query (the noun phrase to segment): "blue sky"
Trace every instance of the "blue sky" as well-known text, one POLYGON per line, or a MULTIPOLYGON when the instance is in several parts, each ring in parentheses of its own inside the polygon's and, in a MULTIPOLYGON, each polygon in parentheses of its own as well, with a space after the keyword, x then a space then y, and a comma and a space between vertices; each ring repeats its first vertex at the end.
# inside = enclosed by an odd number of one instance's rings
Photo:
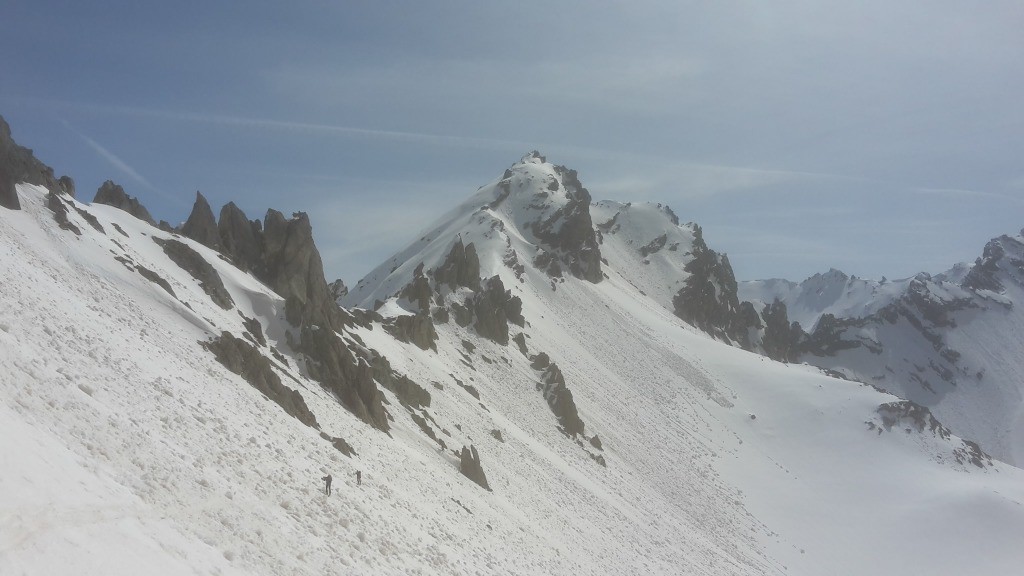
POLYGON ((198 3, 6 0, 0 22, 0 109, 18 141, 77 184, 79 198, 90 200, 103 180, 114 179, 142 201, 159 220, 183 221, 199 189, 216 209, 232 199, 255 219, 268 209, 309 212, 328 275, 352 284, 437 217, 534 148, 577 171, 595 199, 665 202, 685 221, 698 222, 712 248, 728 253, 739 279, 784 277, 797 280, 832 267, 869 279, 941 272, 957 261, 975 259, 989 238, 1024 227, 1024 4, 1019 1, 975 3, 946 1, 610 2, 295 2, 198 3))

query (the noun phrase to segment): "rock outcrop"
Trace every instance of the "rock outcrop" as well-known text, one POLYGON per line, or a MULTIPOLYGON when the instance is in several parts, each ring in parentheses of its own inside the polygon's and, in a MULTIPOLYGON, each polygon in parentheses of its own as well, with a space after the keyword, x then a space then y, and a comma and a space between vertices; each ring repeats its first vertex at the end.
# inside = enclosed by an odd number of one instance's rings
POLYGON ((510 291, 505 289, 501 279, 496 275, 486 280, 486 288, 475 296, 472 302, 467 302, 467 307, 472 310, 476 319, 474 327, 478 334, 484 337, 503 345, 507 345, 509 341, 509 321, 522 327, 525 323, 525 319, 522 314, 522 300, 518 297, 512 296, 510 291))
POLYGON ((538 387, 542 392, 549 407, 556 417, 563 431, 569 436, 584 435, 585 425, 578 415, 578 411, 571 392, 566 385, 564 377, 556 363, 552 362, 546 353, 541 352, 531 358, 531 367, 541 372, 541 382, 538 387))
POLYGON ((338 330, 343 326, 338 306, 328 289, 319 252, 315 246, 312 234, 312 228, 307 214, 301 212, 286 220, 279 211, 269 210, 264 221, 263 234, 263 258, 265 273, 263 278, 269 286, 285 299, 286 319, 295 326, 316 324, 338 330))
POLYGON ((197 252, 186 244, 172 239, 166 240, 154 237, 154 241, 162 247, 165 253, 173 262, 186 271, 197 280, 204 291, 217 305, 224 309, 230 309, 234 306, 234 302, 224 285, 216 269, 197 252))
POLYGON ((467 246, 463 244, 460 236, 453 245, 444 262, 434 270, 433 275, 435 281, 438 286, 444 285, 453 290, 459 287, 465 287, 475 290, 479 290, 480 274, 480 264, 475 245, 471 243, 467 246))
POLYGON ((204 196, 197 191, 194 206, 188 218, 180 230, 182 234, 212 249, 220 251, 221 247, 220 236, 217 224, 211 208, 204 196))
POLYGON ((224 255, 228 257, 242 270, 254 273, 257 277, 261 277, 263 273, 262 256, 262 227, 259 220, 250 221, 241 209, 236 206, 232 201, 221 208, 218 226, 221 250, 224 255))
POLYGON ((140 203, 138 199, 127 194, 121 186, 108 179, 100 186, 94 198, 93 202, 112 206, 128 213, 156 227, 156 223, 146 208, 140 203))
POLYGON ((74 196, 74 182, 68 177, 55 178, 53 170, 35 158, 31 149, 19 145, 13 141, 10 127, 0 115, 0 206, 14 210, 21 209, 15 186, 20 183, 26 183, 44 186, 53 194, 63 193, 74 196))
POLYGON ((343 280, 341 279, 337 279, 328 285, 329 290, 332 297, 337 303, 348 294, 348 289, 343 280))
POLYGON ((486 490, 491 491, 485 474, 482 467, 478 452, 472 444, 468 448, 463 446, 460 455, 460 473, 476 483, 486 490))
MULTIPOLYGON (((542 259, 534 264, 547 270, 551 276, 561 276, 561 267, 558 262, 564 264, 572 275, 596 284, 604 278, 601 268, 601 256, 596 234, 590 213, 591 197, 588 190, 581 185, 576 171, 562 166, 555 166, 555 171, 559 176, 566 193, 567 202, 550 215, 532 223, 532 232, 544 245, 548 252, 557 255, 557 260, 553 258, 542 259)), ((532 157, 543 159, 536 151, 531 153, 532 157)))
POLYGON ((789 323, 786 304, 776 298, 772 303, 767 305, 762 312, 764 323, 764 332, 762 338, 761 345, 765 355, 775 360, 787 363, 798 361, 800 340, 804 335, 799 323, 789 323))
POLYGON ((274 371, 271 362, 253 346, 227 332, 223 332, 220 337, 201 344, 215 355, 216 359, 230 371, 241 376, 251 385, 277 404, 289 414, 308 426, 319 429, 316 418, 308 408, 300 393, 283 385, 280 379, 274 371))
POLYGON ((384 329, 400 341, 413 344, 424 350, 437 350, 436 341, 438 337, 432 319, 430 315, 422 311, 414 315, 404 315, 395 317, 384 322, 384 329))
POLYGON ((743 313, 737 294, 737 283, 727 256, 709 249, 703 239, 701 228, 693 224, 694 239, 691 253, 693 257, 683 268, 690 274, 683 286, 673 298, 674 311, 678 317, 713 336, 737 343, 744 347, 749 348, 746 336, 748 328, 756 326, 756 314, 743 313))

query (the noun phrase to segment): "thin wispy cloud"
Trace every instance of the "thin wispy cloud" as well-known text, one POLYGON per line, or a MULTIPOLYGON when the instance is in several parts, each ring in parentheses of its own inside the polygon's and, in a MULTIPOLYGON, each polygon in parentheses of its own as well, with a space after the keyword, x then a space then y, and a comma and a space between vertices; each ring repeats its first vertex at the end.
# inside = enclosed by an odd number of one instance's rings
POLYGON ((89 137, 74 128, 66 121, 62 121, 63 125, 70 131, 80 138, 83 142, 114 167, 138 183, 155 192, 160 192, 153 184, 127 163, 108 149, 89 137))
MULTIPOLYGON (((49 104, 66 108, 113 114, 144 117, 255 129, 262 129, 335 134, 349 136, 454 145, 528 151, 533 144, 519 141, 470 136, 452 135, 410 131, 401 131, 331 124, 251 117, 169 110, 128 106, 118 106, 51 100, 49 104)), ((104 150, 104 158, 110 153, 93 141, 68 126, 91 145, 104 150)), ((121 166, 128 166, 120 161, 121 166)))
POLYGON ((1019 204, 1024 203, 1024 199, 1011 197, 1007 195, 984 191, 949 188, 914 188, 909 191, 914 193, 947 197, 952 198, 994 200, 1004 201, 1019 204))

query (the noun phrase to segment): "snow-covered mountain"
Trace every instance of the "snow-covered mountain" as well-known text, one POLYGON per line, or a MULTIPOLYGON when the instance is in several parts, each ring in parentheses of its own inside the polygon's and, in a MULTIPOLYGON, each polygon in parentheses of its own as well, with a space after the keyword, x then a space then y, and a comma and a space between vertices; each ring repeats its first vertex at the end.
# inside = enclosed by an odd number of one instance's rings
POLYGON ((1024 320, 1019 303, 1024 302, 1024 238, 1018 235, 996 237, 985 246, 983 253, 973 264, 960 264, 940 275, 919 274, 903 280, 878 282, 850 277, 836 270, 813 276, 798 284, 780 280, 741 283, 739 295, 760 305, 777 300, 785 305, 791 320, 799 322, 805 331, 798 346, 800 360, 876 386, 930 408, 940 420, 964 437, 972 439, 998 458, 1017 464, 1024 462, 1024 356, 1020 353, 1024 335, 1024 320))
POLYGON ((1024 532, 1024 471, 995 460, 939 423, 926 409, 860 383, 832 378, 809 366, 781 363, 728 344, 764 345, 763 313, 739 302, 728 259, 707 248, 696 225, 682 225, 667 206, 594 203, 575 174, 532 153, 433 225, 349 291, 326 283, 307 217, 273 212, 254 222, 230 203, 216 217, 201 195, 184 227, 158 229, 142 218, 141 204, 112 185, 91 205, 72 198, 70 181, 26 179, 23 169, 3 167, 15 200, 0 208, 0 369, 0 574, 609 574, 616 573, 713 574, 1016 573, 1022 563, 1018 536, 1024 532), (321 477, 335 476, 334 495, 325 496, 321 477))

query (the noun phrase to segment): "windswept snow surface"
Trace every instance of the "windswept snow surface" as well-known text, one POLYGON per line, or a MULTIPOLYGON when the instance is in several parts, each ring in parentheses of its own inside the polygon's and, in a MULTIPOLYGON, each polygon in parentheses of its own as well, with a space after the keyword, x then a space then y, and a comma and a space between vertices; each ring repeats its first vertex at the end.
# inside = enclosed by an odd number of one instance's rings
MULTIPOLYGON (((269 289, 194 242, 181 238, 216 268, 238 309, 221 310, 151 239, 171 237, 111 207, 72 205, 95 216, 106 233, 97 232, 75 209, 68 216, 83 234, 58 229, 38 187, 18 186, 23 212, 0 211, 0 571, 4 574, 737 574, 1015 574, 1024 562, 1024 471, 998 462, 980 467, 955 460, 964 443, 900 422, 886 429, 875 408, 895 398, 859 384, 831 379, 807 367, 782 365, 708 339, 672 316, 653 284, 640 292, 622 268, 628 251, 607 249, 607 279, 595 284, 569 277, 556 282, 529 264, 537 247, 516 221, 532 202, 514 196, 492 209, 487 188, 360 284, 352 298, 391 300, 382 310, 403 313, 408 304, 394 298, 421 261, 429 268, 445 257, 457 234, 478 247, 483 277, 496 274, 523 302, 528 353, 546 352, 561 368, 590 436, 599 435, 604 450, 563 436, 537 387, 538 374, 515 345, 501 346, 454 322, 438 325, 437 352, 396 341, 377 324, 351 332, 432 394, 429 412, 448 448, 475 445, 493 491, 489 493, 458 473, 458 460, 425 435, 390 391, 391 437, 364 425, 303 374, 286 343, 282 300, 269 289), (259 320, 272 345, 288 356, 288 367, 277 367, 285 385, 299 390, 327 434, 346 438, 359 453, 350 460, 220 364, 197 343, 225 331, 244 334, 240 313, 259 320), (152 270, 170 283, 175 297, 122 262, 152 270), (505 261, 511 247, 526 268, 519 277, 505 261), (335 475, 335 495, 324 496, 320 476, 335 475), (362 486, 355 486, 353 471, 362 470, 362 486)), ((540 184, 552 173, 550 165, 535 162, 522 171, 540 184)), ((685 239, 686 227, 668 231, 685 239)))

